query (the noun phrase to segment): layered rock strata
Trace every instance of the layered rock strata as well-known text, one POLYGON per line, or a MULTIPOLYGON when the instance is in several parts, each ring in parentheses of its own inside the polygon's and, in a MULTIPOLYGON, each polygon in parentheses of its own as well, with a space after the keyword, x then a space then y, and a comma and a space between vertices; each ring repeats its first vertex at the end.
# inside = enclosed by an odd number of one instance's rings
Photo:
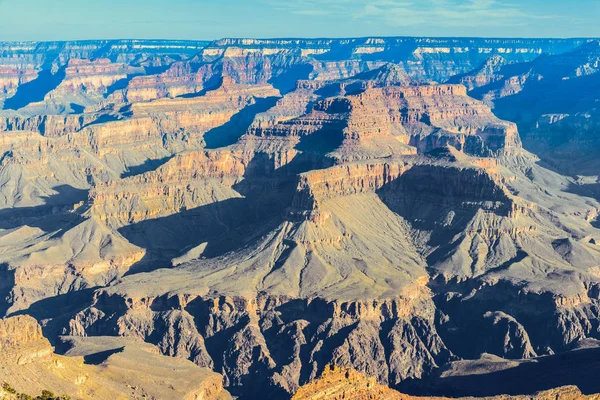
POLYGON ((232 398, 223 388, 220 376, 206 369, 199 368, 190 362, 174 359, 159 355, 154 347, 129 340, 121 340, 114 338, 96 338, 92 340, 77 339, 69 340, 69 356, 56 355, 47 339, 43 337, 41 328, 33 318, 28 317, 12 317, 0 321, 0 347, 3 356, 0 361, 0 378, 4 385, 0 392, 1 398, 12 399, 15 392, 30 395, 38 395, 44 390, 66 396, 84 399, 142 399, 146 398, 195 399, 214 399, 224 400, 232 398))
MULTIPOLYGON (((541 167, 537 158, 522 149, 516 124, 498 119, 489 107, 495 96, 474 100, 469 94, 494 88, 510 75, 528 79, 505 85, 499 94, 522 90, 540 76, 569 84, 579 77, 594 77, 593 42, 584 46, 581 66, 572 69, 573 54, 543 57, 526 65, 533 73, 515 67, 544 53, 570 50, 578 41, 416 39, 412 38, 337 40, 220 40, 185 61, 165 51, 132 58, 128 55, 66 56, 38 74, 57 84, 38 101, 2 114, 0 177, 0 314, 29 313, 39 319, 54 343, 60 335, 70 335, 68 354, 86 357, 123 348, 99 362, 112 379, 134 387, 135 368, 153 376, 170 376, 169 367, 195 378, 198 366, 215 370, 235 396, 288 398, 332 364, 353 368, 384 385, 425 395, 437 378, 454 385, 439 389, 469 395, 475 393, 447 370, 468 359, 496 368, 498 363, 481 353, 489 353, 516 365, 543 365, 582 353, 568 352, 598 337, 600 235, 595 226, 600 203, 572 188, 592 178, 575 179, 541 167), (158 372, 157 357, 116 337, 148 342, 174 362, 158 372), (475 73, 458 76, 446 85, 433 82, 477 68, 475 73), (543 67, 543 60, 567 60, 557 68, 543 67)), ((540 121, 557 128, 570 119, 556 114, 540 121)), ((169 396, 155 387, 135 394, 164 398, 169 396)), ((203 389, 184 381, 177 396, 203 389)), ((23 83, 9 100, 16 101, 33 86, 23 83)), ((217 391, 220 377, 210 373, 209 392, 217 391)), ((532 379, 527 394, 549 388, 532 379)), ((560 384, 580 384, 572 375, 560 384)))

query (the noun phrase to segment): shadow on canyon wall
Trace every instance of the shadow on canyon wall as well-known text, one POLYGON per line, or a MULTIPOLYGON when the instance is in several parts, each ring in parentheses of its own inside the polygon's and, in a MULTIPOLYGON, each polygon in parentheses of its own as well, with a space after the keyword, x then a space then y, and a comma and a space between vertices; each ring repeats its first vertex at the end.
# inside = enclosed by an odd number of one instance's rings
POLYGON ((275 105, 280 97, 268 97, 266 98, 256 98, 255 103, 247 106, 236 114, 232 116, 230 120, 221 126, 211 129, 203 135, 206 144, 205 149, 214 149, 231 145, 237 142, 240 137, 247 131, 257 114, 267 111, 275 105))
POLYGON ((172 156, 169 156, 158 159, 148 159, 142 164, 136 166, 132 166, 128 167, 127 171, 122 173, 120 177, 122 179, 134 176, 141 175, 147 172, 153 171, 157 169, 166 163, 174 157, 172 156))
POLYGON ((493 372, 440 378, 435 378, 427 382, 405 381, 396 388, 405 393, 418 395, 461 397, 472 396, 478 397, 504 395, 528 395, 562 386, 575 385, 585 394, 600 393, 600 382, 597 378, 600 368, 600 348, 593 348, 572 351, 522 362, 516 367, 493 372))
MULTIPOLYGON (((10 315, 30 315, 38 321, 42 327, 43 335, 50 341, 52 345, 57 345, 59 340, 59 336, 63 334, 62 329, 66 327, 75 314, 85 309, 91 305, 96 291, 99 287, 91 287, 78 290, 43 299, 36 302, 31 305, 25 310, 18 311, 10 315)), ((105 332, 104 335, 110 335, 112 332, 105 332)))
POLYGON ((289 217, 285 211, 292 204, 296 191, 298 174, 310 170, 326 168, 332 166, 334 161, 325 155, 331 150, 341 145, 343 138, 341 127, 336 125, 322 130, 302 138, 296 148, 302 151, 289 163, 275 170, 273 162, 266 153, 257 153, 247 167, 243 179, 232 188, 243 197, 232 198, 179 212, 169 216, 144 221, 123 227, 119 231, 128 241, 146 250, 146 256, 129 270, 128 274, 171 266, 171 260, 183 254, 188 250, 203 243, 207 243, 203 256, 209 259, 240 248, 258 240, 260 236, 272 230, 289 217))
POLYGON ((22 108, 32 103, 43 101, 47 94, 58 87, 66 75, 66 68, 60 68, 55 74, 50 70, 43 70, 39 72, 37 78, 27 83, 25 83, 19 86, 16 93, 13 97, 6 99, 4 103, 4 109, 17 110, 22 108))
POLYGON ((0 318, 4 317, 6 313, 10 307, 10 302, 12 295, 12 291, 14 287, 15 283, 15 271, 9 267, 9 265, 3 262, 0 266, 0 318))
POLYGON ((21 227, 25 225, 38 228, 47 233, 66 230, 78 223, 83 221, 83 217, 77 213, 72 212, 77 203, 87 200, 89 190, 83 189, 78 189, 68 185, 62 185, 52 188, 58 193, 45 197, 40 198, 45 201, 42 205, 27 207, 17 207, 0 209, 0 229, 13 229, 21 227))
POLYGON ((160 75, 169 69, 170 65, 164 65, 162 66, 148 66, 144 67, 144 72, 135 73, 129 74, 128 73, 126 77, 115 82, 106 89, 106 93, 104 95, 105 98, 109 96, 117 91, 126 89, 129 85, 132 80, 137 77, 142 76, 160 75))
POLYGON ((314 69, 313 65, 309 64, 298 64, 300 65, 291 66, 282 73, 272 78, 268 81, 272 86, 279 90, 282 95, 284 95, 292 91, 296 88, 298 81, 305 80, 309 78, 314 69))

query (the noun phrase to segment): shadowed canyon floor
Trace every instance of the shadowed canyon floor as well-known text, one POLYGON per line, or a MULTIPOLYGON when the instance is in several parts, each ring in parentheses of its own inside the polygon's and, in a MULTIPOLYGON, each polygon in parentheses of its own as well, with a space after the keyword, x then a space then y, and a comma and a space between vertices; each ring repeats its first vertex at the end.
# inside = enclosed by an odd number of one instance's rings
MULTIPOLYGON (((450 400, 446 397, 418 397, 402 394, 379 384, 372 378, 367 378, 351 369, 334 368, 326 369, 320 378, 300 388, 292 398, 294 400, 313 400, 322 399, 339 400, 344 399, 357 400, 376 399, 381 400, 385 399, 394 400, 450 400)), ((461 397, 462 400, 472 400, 476 399, 491 400, 568 400, 599 399, 600 395, 584 395, 577 387, 567 386, 534 393, 530 395, 506 395, 478 397, 461 397)))
POLYGON ((212 42, 124 41, 39 43, 0 43, 0 125, 0 317, 16 361, 5 360, 0 377, 20 392, 48 390, 78 398, 182 398, 299 399, 342 398, 352 390, 356 399, 477 396, 501 399, 574 399, 600 392, 594 378, 600 333, 600 246, 596 116, 599 46, 597 40, 368 38, 364 39, 225 39, 212 42), (35 350, 21 350, 20 326, 35 337, 35 350), (28 369, 18 360, 40 353, 28 369), (38 382, 30 386, 32 371, 39 374, 38 382))

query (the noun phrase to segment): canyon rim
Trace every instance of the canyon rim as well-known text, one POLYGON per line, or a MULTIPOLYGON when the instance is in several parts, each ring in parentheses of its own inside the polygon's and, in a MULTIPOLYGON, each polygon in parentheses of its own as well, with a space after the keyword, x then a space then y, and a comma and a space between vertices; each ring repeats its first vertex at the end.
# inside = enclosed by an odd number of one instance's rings
MULTIPOLYGON (((0 399, 297 399, 600 399, 600 195, 600 40, 592 38, 534 39, 445 37, 377 36, 358 38, 227 38, 215 40, 160 40, 152 39, 0 41, 0 399)), ((498 2, 457 6, 463 13, 482 14, 498 2)))

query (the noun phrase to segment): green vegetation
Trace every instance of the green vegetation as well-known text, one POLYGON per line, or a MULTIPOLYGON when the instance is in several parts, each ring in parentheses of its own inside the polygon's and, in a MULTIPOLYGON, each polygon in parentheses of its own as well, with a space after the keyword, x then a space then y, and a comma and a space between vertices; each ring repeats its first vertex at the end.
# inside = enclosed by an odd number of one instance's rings
POLYGON ((9 383, 3 382, 2 389, 10 394, 14 395, 17 400, 71 400, 70 396, 66 395, 57 396, 52 392, 48 390, 43 390, 40 396, 33 397, 24 393, 18 393, 9 383))

